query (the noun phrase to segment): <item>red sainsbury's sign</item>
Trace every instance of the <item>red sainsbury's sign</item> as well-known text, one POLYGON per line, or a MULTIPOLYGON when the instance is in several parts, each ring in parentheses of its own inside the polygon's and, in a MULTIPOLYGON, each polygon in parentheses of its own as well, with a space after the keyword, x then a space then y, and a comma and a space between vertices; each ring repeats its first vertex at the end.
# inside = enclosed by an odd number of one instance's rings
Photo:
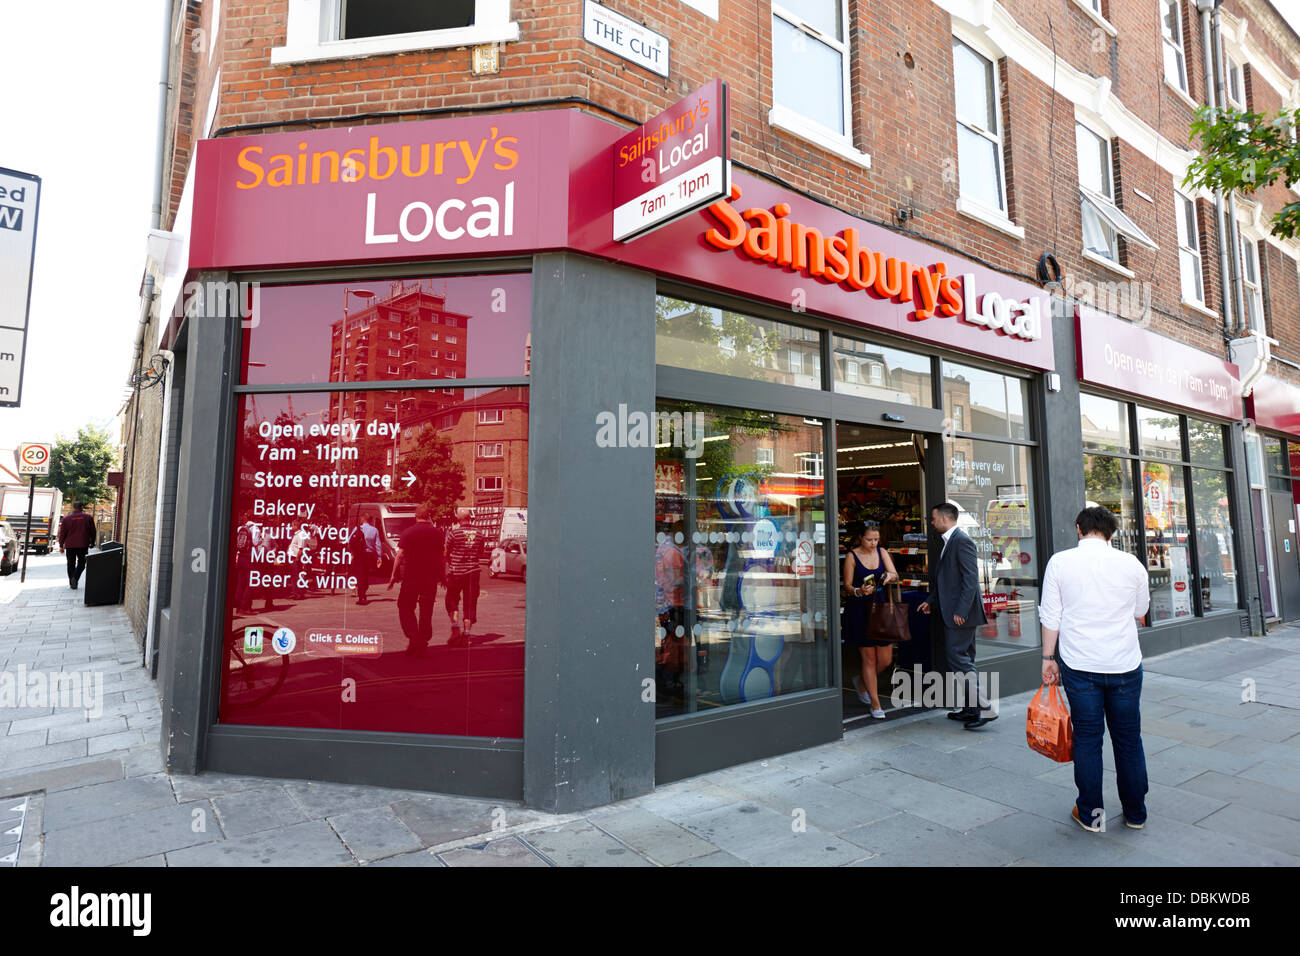
POLYGON ((619 139, 613 150, 613 239, 626 240, 666 224, 727 194, 729 186, 729 144, 727 114, 727 85, 716 79, 619 139))

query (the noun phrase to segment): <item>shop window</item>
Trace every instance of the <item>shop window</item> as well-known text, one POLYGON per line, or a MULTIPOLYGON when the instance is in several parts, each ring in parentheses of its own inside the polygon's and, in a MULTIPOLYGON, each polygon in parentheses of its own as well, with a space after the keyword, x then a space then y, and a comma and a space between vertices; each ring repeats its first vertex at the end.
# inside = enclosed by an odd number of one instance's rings
POLYGON ((1204 304, 1202 261, 1200 248, 1196 206, 1194 200, 1175 190, 1177 233, 1179 248, 1181 287, 1182 300, 1189 303, 1204 304))
POLYGON ((1085 450, 1127 452, 1132 451, 1129 435, 1128 406, 1121 402, 1083 393, 1080 398, 1083 445, 1085 450))
POLYGON ((1007 208, 1002 152, 999 85, 995 63, 980 54, 959 39, 952 42, 955 81, 959 187, 961 196, 1005 216, 1007 208))
MULTIPOLYGON (((352 369, 350 381, 367 381, 397 372, 388 364, 367 366, 368 346, 364 339, 353 341, 347 333, 372 320, 379 309, 442 309, 463 327, 464 377, 508 378, 525 375, 526 342, 530 329, 531 276, 527 274, 500 274, 485 276, 440 276, 387 281, 270 285, 260 287, 260 322, 244 331, 245 360, 241 384, 326 383, 339 380, 339 373, 330 374, 331 367, 352 369)), ((413 348, 403 377, 414 380, 432 378, 435 354, 413 348)), ((401 341, 402 331, 393 328, 383 341, 381 356, 401 356, 401 350, 387 346, 387 338, 401 341)))
POLYGON ((974 434, 1025 439, 1031 439, 1025 417, 1028 395, 1028 386, 1024 379, 946 361, 942 363, 943 401, 946 416, 955 422, 960 414, 963 423, 957 429, 974 434))
POLYGON ((662 400, 656 405, 654 538, 646 544, 654 550, 656 610, 654 637, 657 716, 666 717, 760 701, 831 685, 831 659, 827 627, 827 566, 823 479, 807 474, 801 462, 822 453, 825 426, 807 418, 662 400), (763 448, 773 452, 771 464, 751 464, 763 448))
POLYGON ((1204 613, 1233 608, 1238 606, 1237 572, 1229 503, 1230 487, 1230 472, 1193 467, 1191 474, 1201 597, 1204 613))
POLYGON ((1167 82, 1184 93, 1188 92, 1186 61, 1183 43, 1183 32, 1180 0, 1159 0, 1163 47, 1164 78, 1167 82))
POLYGON ((1175 413, 1137 407, 1139 450, 1143 456, 1171 461, 1183 461, 1181 440, 1180 417, 1175 413))
POLYGON ((1182 467, 1160 462, 1142 461, 1142 498, 1145 529, 1146 559, 1150 581, 1151 603, 1150 617, 1153 624, 1193 615, 1187 503, 1182 467))
POLYGON ((820 336, 815 330, 811 341, 803 328, 660 295, 656 302, 656 364, 710 372, 741 378, 821 389, 820 336))
POLYGON ((847 32, 847 0, 786 0, 772 5, 772 65, 774 106, 788 114, 786 122, 808 125, 814 130, 846 142, 849 137, 849 107, 850 101, 847 32))
POLYGON ((1132 474, 1131 460, 1101 455, 1084 454, 1084 465, 1086 507, 1101 506, 1111 511, 1117 519, 1118 527, 1110 542, 1113 547, 1140 557, 1141 538, 1139 533, 1132 474))
POLYGON ((1190 460, 1194 463, 1212 465, 1221 467, 1226 464, 1225 455, 1224 426, 1217 423, 1188 417, 1187 421, 1189 437, 1190 460))
POLYGON ((1038 647, 1041 639, 1037 616, 1039 574, 1030 447, 984 440, 965 440, 962 454, 950 453, 945 468, 947 498, 958 507, 958 527, 971 537, 978 551, 979 576, 988 623, 977 629, 981 660, 1038 647))
POLYGON ((1076 137, 1083 229, 1083 249, 1086 254, 1119 263, 1120 259, 1118 238, 1122 236, 1152 251, 1158 248, 1152 239, 1118 207, 1114 184, 1110 141, 1081 124, 1076 124, 1076 137))
POLYGON ((470 509, 461 521, 470 558, 490 558, 489 543, 500 540, 506 509, 522 513, 527 507, 528 389, 522 385, 464 390, 459 402, 442 402, 423 389, 376 393, 338 391, 241 394, 238 399, 219 721, 225 724, 513 738, 523 735, 524 583, 518 577, 480 578, 471 637, 452 632, 442 607, 446 591, 439 587, 431 634, 402 623, 396 599, 422 578, 440 577, 442 541, 458 508, 470 509), (489 480, 475 474, 472 452, 480 435, 474 411, 479 402, 490 402, 507 420, 510 470, 489 480), (417 508, 424 507, 432 519, 431 532, 417 530, 417 508), (386 592, 401 548, 400 591, 386 592), (340 687, 354 687, 355 696, 340 695, 340 687))
MULTIPOLYGON (((1120 527, 1111 544, 1136 555, 1148 567, 1152 599, 1150 624, 1237 607, 1236 566, 1229 497, 1233 474, 1227 466, 1225 429, 1222 424, 1085 394, 1081 396, 1085 448, 1097 447, 1111 454, 1084 453, 1086 503, 1105 506, 1116 515, 1120 527), (1128 444, 1127 423, 1131 414, 1137 421, 1136 450, 1128 444), (1192 495, 1190 510, 1187 491, 1189 481, 1192 495), (1135 468, 1139 484, 1132 484, 1135 468)), ((1285 469, 1284 447, 1279 439, 1269 451, 1272 470, 1285 469)), ((1273 480, 1289 490, 1290 480, 1279 476, 1273 480)))
POLYGON ((835 391, 902 404, 933 407, 931 359, 925 356, 843 336, 835 335, 834 340, 835 391), (864 364, 869 364, 869 380, 865 381, 861 371, 864 364))

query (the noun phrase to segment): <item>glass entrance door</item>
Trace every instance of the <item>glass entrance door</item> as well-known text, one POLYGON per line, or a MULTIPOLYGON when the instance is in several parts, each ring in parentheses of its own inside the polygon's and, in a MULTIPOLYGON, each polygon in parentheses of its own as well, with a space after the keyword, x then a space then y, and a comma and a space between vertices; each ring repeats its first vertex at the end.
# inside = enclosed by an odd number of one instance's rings
POLYGON ((937 439, 928 443, 925 434, 840 421, 835 428, 838 545, 836 566, 840 594, 841 680, 845 723, 871 718, 876 703, 887 714, 912 698, 902 687, 897 695, 892 677, 900 668, 906 672, 919 662, 928 671, 931 659, 929 621, 916 610, 928 593, 929 537, 927 531, 927 510, 933 496, 927 488, 926 450, 938 446, 937 439), (868 635, 871 608, 876 602, 887 599, 886 590, 879 586, 891 568, 899 577, 895 598, 909 607, 908 621, 912 639, 895 645, 873 640, 868 635))

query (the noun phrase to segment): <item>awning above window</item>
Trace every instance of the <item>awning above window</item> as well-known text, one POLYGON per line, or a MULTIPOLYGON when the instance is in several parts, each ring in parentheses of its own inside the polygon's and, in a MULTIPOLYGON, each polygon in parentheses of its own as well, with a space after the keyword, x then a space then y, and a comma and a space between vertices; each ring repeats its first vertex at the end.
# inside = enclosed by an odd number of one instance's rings
POLYGON ((1121 210, 1106 198, 1081 186, 1080 193, 1084 202, 1092 207, 1100 217, 1119 233, 1131 241, 1153 251, 1158 250, 1157 244, 1121 210))

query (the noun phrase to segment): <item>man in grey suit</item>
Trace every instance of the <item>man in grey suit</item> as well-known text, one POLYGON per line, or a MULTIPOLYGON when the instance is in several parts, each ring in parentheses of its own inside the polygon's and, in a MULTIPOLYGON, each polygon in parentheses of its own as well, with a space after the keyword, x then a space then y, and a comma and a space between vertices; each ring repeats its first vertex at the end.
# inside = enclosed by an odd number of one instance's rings
POLYGON ((955 679, 954 684, 965 690, 964 707, 947 715, 952 719, 962 721, 967 729, 977 729, 997 718, 990 708, 990 703, 980 692, 975 661, 975 629, 986 622, 979 582, 977 549, 973 541, 957 525, 959 511, 954 504, 947 502, 933 506, 930 515, 931 525, 942 538, 943 544, 939 559, 931 572, 929 598, 918 608, 925 614, 937 613, 944 627, 948 669, 955 679))

